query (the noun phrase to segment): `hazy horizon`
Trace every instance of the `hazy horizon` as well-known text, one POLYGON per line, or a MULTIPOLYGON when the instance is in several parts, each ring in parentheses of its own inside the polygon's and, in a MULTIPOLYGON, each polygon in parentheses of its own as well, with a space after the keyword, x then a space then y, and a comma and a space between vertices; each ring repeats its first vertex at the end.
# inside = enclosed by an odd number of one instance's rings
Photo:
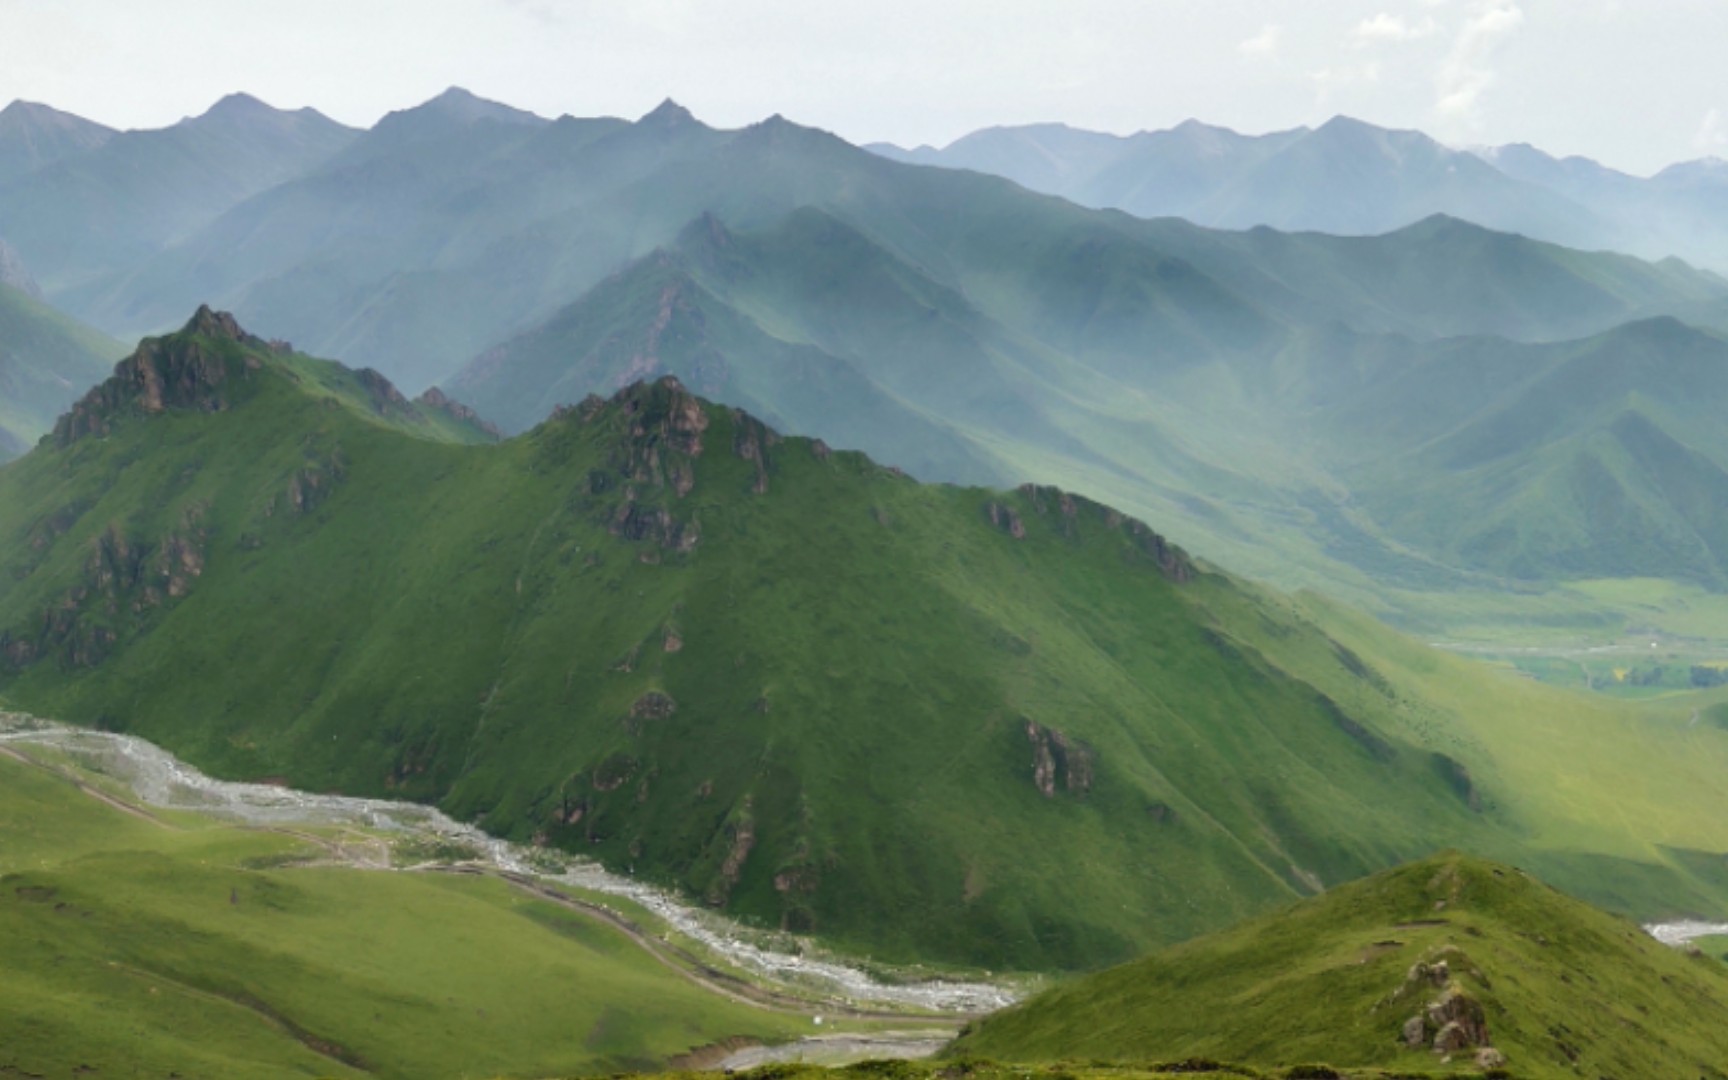
POLYGON ((119 128, 165 127, 238 89, 283 108, 312 107, 342 122, 363 127, 454 85, 544 115, 640 115, 671 96, 717 127, 739 127, 776 113, 854 141, 940 146, 979 128, 1050 121, 1116 134, 1168 128, 1190 118, 1252 134, 1318 124, 1340 113, 1386 128, 1421 130, 1452 146, 1531 143, 1557 156, 1582 155, 1636 175, 1728 150, 1728 89, 1717 81, 1713 44, 1728 35, 1728 5, 1678 0, 1651 11, 1614 0, 1328 0, 1297 11, 1281 0, 1250 0, 1226 10, 1194 0, 1087 0, 1065 5, 955 1, 938 8, 903 3, 827 5, 819 22, 772 0, 705 5, 688 0, 650 0, 617 8, 584 0, 436 0, 409 6, 285 0, 215 7, 195 0, 161 0, 147 12, 114 0, 0 0, 0 101, 34 100, 119 128), (165 66, 162 59, 191 51, 199 62, 165 66))

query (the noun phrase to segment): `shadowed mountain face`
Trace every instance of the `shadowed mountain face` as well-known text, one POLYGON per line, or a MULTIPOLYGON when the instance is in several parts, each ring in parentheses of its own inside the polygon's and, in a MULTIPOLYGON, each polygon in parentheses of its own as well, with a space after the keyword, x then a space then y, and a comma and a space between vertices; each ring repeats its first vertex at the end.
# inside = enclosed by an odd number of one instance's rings
MULTIPOLYGON (((186 237, 235 204, 299 174, 333 154, 350 140, 354 132, 309 109, 285 113, 245 95, 232 95, 201 115, 161 130, 107 133, 98 139, 83 127, 83 147, 57 146, 55 153, 0 184, 0 219, 7 237, 55 303, 85 318, 95 313, 94 298, 105 284, 124 280, 143 259, 186 237)), ((7 130, 0 124, 0 149, 10 145, 7 130)))
POLYGON ((91 386, 104 377, 125 347, 43 305, 30 295, 0 279, 0 463, 22 453, 51 427, 56 417, 91 386))
POLYGON ((113 130, 45 105, 21 101, 15 101, 0 112, 0 185, 69 157, 101 147, 117 133, 113 130))

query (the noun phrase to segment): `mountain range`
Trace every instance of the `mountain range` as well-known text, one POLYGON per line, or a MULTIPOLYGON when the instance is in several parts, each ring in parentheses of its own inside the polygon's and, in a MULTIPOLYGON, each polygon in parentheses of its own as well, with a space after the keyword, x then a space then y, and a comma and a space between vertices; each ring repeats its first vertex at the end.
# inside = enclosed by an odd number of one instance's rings
MULTIPOLYGON (((375 369, 413 390, 437 383, 512 434, 528 430, 556 408, 663 373, 781 428, 861 450, 928 480, 1013 486, 1029 478, 1062 485, 1156 522, 1178 542, 1238 571, 1287 587, 1315 585, 1423 633, 1443 634, 1484 605, 1562 626, 1632 620, 1568 589, 1596 579, 1661 579, 1713 590, 1728 582, 1714 500, 1727 459, 1708 419, 1728 309, 1728 281, 1682 262, 1576 250, 1438 215, 1436 206, 1515 226, 1467 199, 1432 200, 1401 169, 1455 174, 1453 192, 1539 189, 1417 136, 1339 120, 1313 132, 1249 140, 1190 125, 1152 143, 1200 147, 1197 160, 1305 161, 1368 185, 1360 193, 1331 176, 1310 194, 1332 208, 1389 206, 1371 187, 1395 193, 1404 227, 1374 237, 1217 228, 1090 209, 973 171, 904 165, 777 117, 738 131, 714 130, 669 101, 637 121, 564 117, 552 122, 455 89, 360 132, 237 96, 169 130, 119 134, 83 151, 32 136, 54 160, 0 186, 0 232, 9 232, 20 274, 63 310, 123 337, 163 327, 206 300, 228 305, 264 336, 375 369), (177 203, 140 214, 102 193, 116 183, 177 203), (93 199, 131 222, 93 231, 77 200, 93 199), (187 178, 211 152, 233 159, 214 175, 187 178), (1474 457, 1457 450, 1487 432, 1474 457), (1598 522, 1584 507, 1614 507, 1598 522)), ((1101 145, 1070 132, 1051 145, 1101 172, 1101 145)), ((14 105, 37 128, 59 132, 69 121, 14 105)))
POLYGON ((708 403, 665 376, 583 401, 503 444, 442 394, 409 401, 379 375, 313 359, 245 333, 231 317, 203 310, 180 333, 147 341, 60 420, 46 443, 0 472, 0 691, 15 708, 148 736, 218 775, 433 802, 502 836, 579 851, 767 925, 807 931, 874 956, 1051 969, 1115 961, 1452 842, 1520 856, 1598 900, 1648 916, 1719 909, 1724 894, 1709 853, 1725 849, 1715 771, 1728 755, 1723 728, 1668 711, 1629 713, 1448 660, 1344 614, 1270 595, 1197 561, 1134 518, 1048 486, 1001 490, 923 485, 862 455, 779 434, 744 411, 708 403), (1578 783, 1624 791, 1602 814, 1585 814, 1562 797, 1578 783), (1558 737, 1586 743, 1559 772, 1542 744, 1558 737))
POLYGON ((1362 235, 1390 232, 1437 213, 1573 247, 1622 251, 1653 259, 1677 256, 1718 270, 1728 270, 1728 220, 1720 211, 1728 188, 1728 165, 1714 158, 1676 164, 1649 178, 1635 177, 1581 157, 1557 158, 1527 144, 1455 150, 1417 131, 1384 129, 1341 115, 1320 126, 1251 136, 1192 120, 1171 129, 1116 136, 1051 123, 982 129, 941 148, 873 144, 868 148, 895 160, 1002 175, 1032 190, 1061 196, 1087 206, 1118 209, 1143 217, 1175 216, 1218 228, 1244 229, 1256 226, 1362 235))

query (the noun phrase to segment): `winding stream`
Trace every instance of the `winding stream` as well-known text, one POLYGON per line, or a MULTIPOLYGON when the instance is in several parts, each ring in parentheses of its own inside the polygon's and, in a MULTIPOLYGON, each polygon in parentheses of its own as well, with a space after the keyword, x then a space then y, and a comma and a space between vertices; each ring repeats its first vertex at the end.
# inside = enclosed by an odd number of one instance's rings
MULTIPOLYGON (((475 853, 472 861, 491 869, 625 899, 646 908, 676 932, 758 978, 807 991, 815 991, 849 1004, 896 1006, 955 1013, 981 1013, 1011 1005, 1019 996, 1008 987, 987 983, 944 981, 889 982, 834 958, 823 958, 809 940, 752 931, 711 912, 693 907, 667 891, 606 870, 590 860, 558 854, 556 867, 547 866, 547 853, 507 843, 420 804, 307 793, 269 785, 221 781, 210 778, 156 746, 136 737, 78 729, 18 715, 0 713, 0 744, 33 744, 57 749, 91 771, 125 785, 140 802, 159 808, 196 811, 253 826, 353 826, 442 845, 457 845, 475 853)), ((1658 941, 1676 948, 1708 936, 1728 936, 1728 923, 1683 920, 1645 925, 1644 929, 1658 941)))
POLYGON ((891 983, 836 959, 819 956, 808 939, 754 932, 711 912, 691 906, 667 891, 608 871, 591 861, 558 854, 556 867, 548 867, 548 853, 507 843, 423 805, 382 800, 311 794, 274 786, 214 780, 154 745, 136 737, 78 729, 14 714, 0 714, 0 744, 34 744, 62 751, 83 767, 126 786, 140 802, 157 808, 196 811, 245 824, 263 826, 354 826, 441 845, 457 845, 475 853, 472 861, 492 869, 625 899, 650 911, 673 930, 755 977, 806 991, 816 991, 848 1004, 894 1006, 955 1013, 982 1013, 1012 1004, 1019 995, 1002 985, 939 980, 891 983))

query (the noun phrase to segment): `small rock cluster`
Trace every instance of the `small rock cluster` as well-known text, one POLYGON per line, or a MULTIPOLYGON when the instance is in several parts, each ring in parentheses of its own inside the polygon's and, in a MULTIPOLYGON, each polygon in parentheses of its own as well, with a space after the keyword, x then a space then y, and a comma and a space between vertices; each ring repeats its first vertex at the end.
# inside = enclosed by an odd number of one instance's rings
POLYGON ((1404 1021, 1401 1031, 1402 1041, 1409 1050, 1428 1048, 1447 1062, 1462 1053, 1474 1052, 1474 1065, 1485 1070, 1504 1066, 1505 1055, 1492 1046, 1483 1005, 1469 996, 1454 978, 1450 961, 1441 958, 1414 964, 1407 974, 1406 990, 1428 986, 1441 991, 1421 1011, 1404 1021))

